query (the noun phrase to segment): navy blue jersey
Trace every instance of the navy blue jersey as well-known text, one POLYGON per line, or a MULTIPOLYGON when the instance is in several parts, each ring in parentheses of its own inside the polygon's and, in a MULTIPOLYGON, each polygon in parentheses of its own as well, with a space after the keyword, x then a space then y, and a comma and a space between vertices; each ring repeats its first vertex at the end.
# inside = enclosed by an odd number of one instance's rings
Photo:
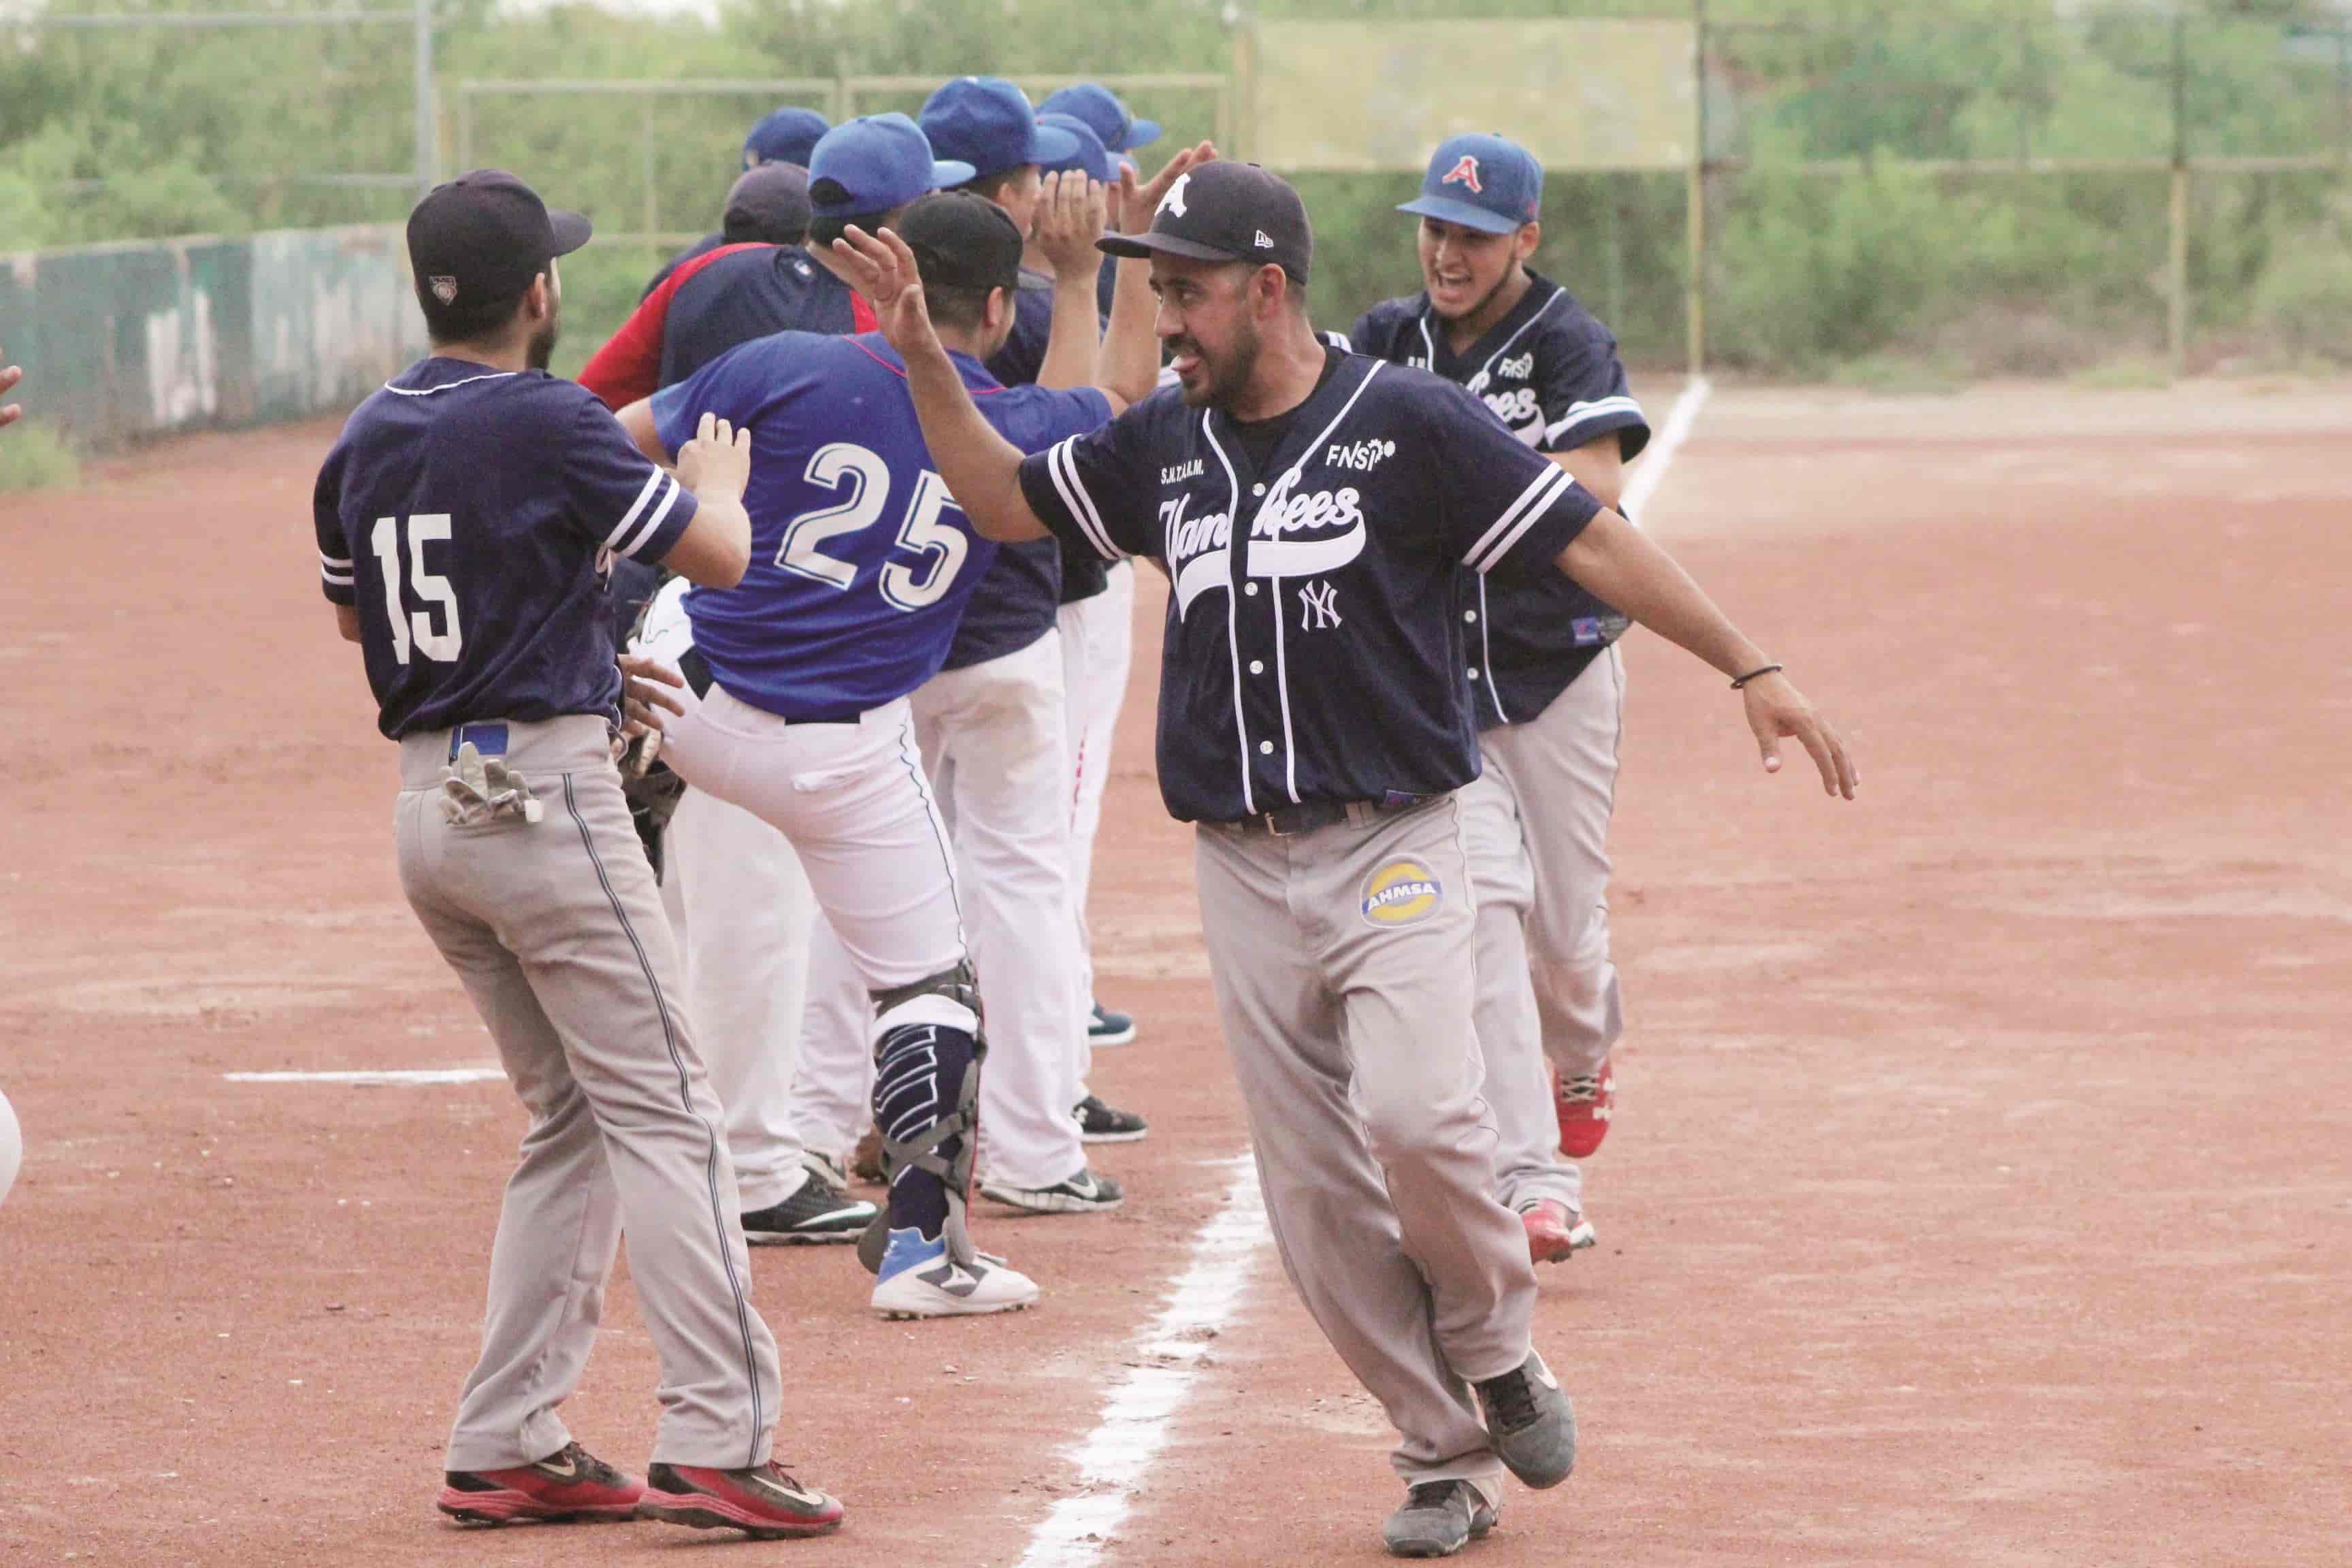
POLYGON ((659 377, 661 386, 676 384, 740 344, 779 331, 794 331, 845 335, 856 331, 852 289, 798 247, 780 246, 749 249, 719 258, 683 281, 671 300, 663 330, 659 377))
POLYGON ((681 266, 728 243, 723 233, 712 233, 705 236, 664 263, 650 279, 641 292, 641 300, 652 294, 681 266))
POLYGON ((582 387, 539 372, 500 373, 471 362, 433 357, 414 364, 357 408, 322 466, 314 492, 314 518, 325 596, 358 610, 364 663, 387 738, 488 720, 538 721, 578 713, 618 717, 621 689, 604 605, 609 563, 614 555, 656 562, 677 543, 697 510, 694 496, 639 453, 610 411, 582 387))
MULTIPOLYGON (((753 524, 750 572, 735 590, 694 589, 685 600, 697 646, 719 684, 741 700, 790 719, 846 718, 908 694, 939 672, 967 601, 993 560, 997 547, 974 534, 931 465, 898 358, 877 332, 845 338, 784 332, 741 346, 652 400, 662 441, 674 452, 708 411, 752 432, 752 470, 745 502, 753 524)), ((990 425, 1024 452, 1102 425, 1110 410, 1099 391, 1001 387, 977 362, 958 354, 955 363, 990 425)))
POLYGON ((1188 408, 1173 390, 1161 390, 1106 427, 1025 460, 1020 475, 1030 506, 1057 536, 1086 542, 1106 560, 1145 554, 1164 560, 1174 583, 1166 622, 1159 716, 1158 770, 1165 803, 1179 820, 1232 821, 1289 805, 1428 795, 1457 788, 1478 774, 1474 711, 1464 698, 1465 628, 1452 595, 1457 570, 1540 575, 1599 510, 1599 503, 1556 466, 1514 438, 1465 390, 1428 374, 1349 355, 1297 412, 1263 470, 1253 465, 1224 413, 1188 408))
MULTIPOLYGON (((1643 451, 1651 434, 1645 417, 1631 395, 1615 341, 1603 325, 1560 287, 1531 274, 1531 286, 1511 311, 1465 353, 1455 355, 1425 295, 1378 304, 1359 321, 1352 336, 1356 352, 1433 371, 1475 394, 1520 440, 1541 453, 1567 452, 1614 433, 1626 460, 1643 451)), ((1474 629, 1473 689, 1482 728, 1534 719, 1627 627, 1627 618, 1565 577, 1503 583, 1473 577, 1461 584, 1463 612, 1474 629)))
MULTIPOLYGON (((1049 541, 1003 546, 971 597, 942 668, 957 669, 1010 655, 1030 646, 1055 627, 1063 589, 1063 555, 1057 545, 1049 541)), ((1033 385, 1045 361, 1050 336, 1054 296, 1050 276, 1024 269, 1021 288, 1013 294, 1013 325, 1005 343, 985 364, 1000 385, 1033 385)))

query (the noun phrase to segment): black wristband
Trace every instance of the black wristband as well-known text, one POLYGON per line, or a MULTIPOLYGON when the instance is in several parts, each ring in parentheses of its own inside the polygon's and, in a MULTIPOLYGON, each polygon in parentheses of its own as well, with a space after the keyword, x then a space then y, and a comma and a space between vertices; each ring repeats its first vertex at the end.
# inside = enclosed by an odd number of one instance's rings
POLYGON ((1777 662, 1761 667, 1730 680, 1730 688, 1736 690, 1742 689, 1747 684, 1754 679, 1769 673, 1780 672, 1784 667, 1777 662))

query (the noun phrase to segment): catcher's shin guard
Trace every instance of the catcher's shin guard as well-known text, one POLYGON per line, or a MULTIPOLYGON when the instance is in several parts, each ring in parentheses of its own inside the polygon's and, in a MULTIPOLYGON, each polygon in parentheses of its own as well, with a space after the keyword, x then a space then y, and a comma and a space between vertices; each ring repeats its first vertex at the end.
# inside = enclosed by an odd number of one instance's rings
POLYGON ((891 1229, 911 1227, 944 1239, 950 1258, 967 1264, 976 1257, 964 1219, 976 1152, 980 1068, 985 1054, 972 973, 968 963, 894 992, 877 993, 876 1058, 873 1111, 884 1142, 883 1166, 890 1197, 859 1240, 858 1257, 869 1272, 878 1273, 891 1229))

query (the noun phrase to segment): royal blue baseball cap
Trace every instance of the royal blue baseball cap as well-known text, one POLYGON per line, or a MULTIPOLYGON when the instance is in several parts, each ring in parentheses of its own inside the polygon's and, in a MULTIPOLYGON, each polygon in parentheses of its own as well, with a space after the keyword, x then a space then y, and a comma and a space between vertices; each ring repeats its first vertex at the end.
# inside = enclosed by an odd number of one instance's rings
POLYGON ((1158 140, 1163 132, 1158 122, 1136 119, 1121 100, 1106 87, 1087 81, 1065 88, 1049 96, 1040 107, 1040 114, 1065 114, 1084 121, 1112 154, 1133 151, 1158 140))
POLYGON ((875 216, 894 210, 934 190, 961 185, 975 177, 970 163, 936 158, 922 129, 902 113, 893 112, 852 119, 824 133, 812 151, 810 196, 814 214, 824 217, 875 216))
POLYGON ((752 128, 743 145, 743 166, 747 170, 763 163, 780 163, 808 168, 815 144, 832 127, 821 113, 804 108, 782 107, 764 117, 752 128))
POLYGON ((991 176, 1027 164, 1049 165, 1072 156, 1078 148, 1068 132, 1039 126, 1035 110, 1019 86, 1003 79, 965 76, 944 84, 929 97, 919 116, 921 129, 940 154, 971 165, 971 179, 991 176))
POLYGON ((1509 233, 1539 216, 1543 173, 1540 165, 1528 151, 1498 135, 1472 133, 1454 137, 1442 143, 1430 162, 1419 199, 1400 205, 1397 210, 1493 234, 1509 233))
POLYGON ((1117 161, 1087 122, 1072 115, 1041 111, 1038 117, 1039 126, 1063 131, 1076 142, 1076 150, 1068 157, 1043 165, 1043 172, 1082 172, 1091 180, 1111 184, 1118 179, 1117 161))

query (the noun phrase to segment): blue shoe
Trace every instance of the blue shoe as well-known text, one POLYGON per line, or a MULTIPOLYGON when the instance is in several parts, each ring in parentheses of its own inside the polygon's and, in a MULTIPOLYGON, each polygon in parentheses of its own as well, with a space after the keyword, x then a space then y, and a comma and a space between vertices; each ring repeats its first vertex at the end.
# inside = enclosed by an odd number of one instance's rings
POLYGON ((1090 1045, 1097 1047, 1122 1046, 1133 1042, 1137 1033, 1135 1022, 1129 1015, 1108 1010, 1097 1002, 1093 1005, 1087 1032, 1090 1045))

